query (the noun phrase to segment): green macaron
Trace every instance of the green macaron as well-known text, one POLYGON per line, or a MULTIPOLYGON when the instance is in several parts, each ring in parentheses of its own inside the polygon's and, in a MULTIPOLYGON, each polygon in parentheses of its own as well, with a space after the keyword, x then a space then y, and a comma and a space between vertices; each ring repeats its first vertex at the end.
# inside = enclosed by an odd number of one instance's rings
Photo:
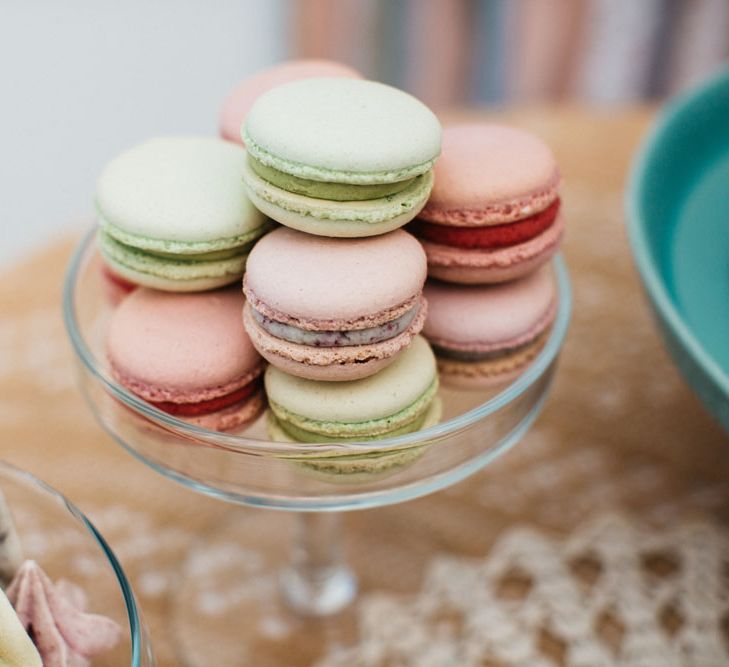
POLYGON ((441 415, 441 405, 438 396, 438 378, 435 358, 426 340, 418 336, 394 362, 378 373, 363 379, 339 382, 314 381, 289 375, 270 365, 265 374, 265 384, 270 407, 268 425, 269 437, 281 442, 320 443, 372 442, 372 448, 359 451, 355 454, 344 453, 337 455, 308 456, 300 462, 319 472, 338 475, 370 474, 394 470, 415 460, 422 452, 422 447, 389 450, 378 445, 379 441, 424 429, 438 422, 441 415))
POLYGON ((195 291, 211 289, 236 281, 242 276, 247 256, 255 241, 270 228, 270 222, 248 199, 241 178, 246 164, 245 152, 242 147, 218 139, 190 137, 173 137, 151 140, 126 151, 108 164, 98 179, 96 205, 100 228, 99 245, 104 259, 115 273, 136 284, 171 291, 195 291))
POLYGON ((299 230, 324 236, 359 237, 381 234, 401 226, 413 219, 425 204, 433 184, 431 169, 440 151, 441 129, 437 118, 425 105, 403 91, 377 82, 342 78, 313 78, 282 85, 261 96, 248 114, 241 134, 249 154, 243 174, 249 195, 256 206, 272 219, 299 230))

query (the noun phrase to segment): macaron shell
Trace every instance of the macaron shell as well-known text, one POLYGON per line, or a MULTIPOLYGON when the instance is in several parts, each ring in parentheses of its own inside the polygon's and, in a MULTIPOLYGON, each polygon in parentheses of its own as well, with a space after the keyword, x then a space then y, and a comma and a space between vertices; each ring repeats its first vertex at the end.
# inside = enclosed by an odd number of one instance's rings
POLYGON ((338 347, 316 347, 298 344, 273 336, 262 328, 250 314, 250 304, 245 305, 243 319, 244 325, 253 344, 261 355, 273 365, 294 376, 314 380, 339 382, 359 379, 374 375, 393 362, 401 351, 409 346, 414 338, 423 328, 427 314, 427 305, 423 299, 418 313, 406 330, 394 337, 381 342, 365 345, 338 347))
POLYGON ((166 291, 181 292, 189 292, 207 290, 223 286, 239 280, 244 271, 247 257, 247 252, 224 260, 198 261, 176 257, 160 257, 120 243, 102 231, 98 238, 99 248, 105 261, 119 276, 135 284, 166 291))
POLYGON ((235 282, 240 279, 240 273, 230 274, 223 272, 217 276, 209 276, 197 278, 167 277, 135 270, 105 255, 105 260, 114 271, 122 277, 136 285, 167 292, 189 293, 213 290, 235 282))
POLYGON ((301 79, 319 77, 335 77, 362 78, 359 72, 343 64, 323 59, 307 59, 287 61, 266 69, 244 81, 233 90, 222 106, 220 117, 220 134, 226 140, 241 144, 241 125, 256 100, 264 93, 280 85, 301 79))
MULTIPOLYGON (((320 219, 286 209, 275 203, 268 201, 249 191, 249 198, 261 212, 280 223, 290 228, 315 235, 336 238, 362 238, 384 234, 402 227, 413 219, 427 199, 427 195, 423 197, 421 202, 408 212, 379 222, 368 222, 353 220, 334 220, 320 219)), ((380 217, 383 211, 377 211, 376 215, 380 217)))
POLYGON ((527 275, 548 261, 558 250, 564 231, 564 218, 559 214, 553 225, 536 237, 526 242, 509 247, 492 250, 477 250, 457 248, 425 241, 422 244, 428 258, 428 272, 430 276, 444 281, 465 284, 485 284, 505 282, 527 275))
MULTIPOLYGON (((348 484, 373 481, 395 473, 417 461, 428 450, 427 445, 405 449, 390 450, 380 447, 369 453, 353 454, 342 453, 338 456, 312 456, 291 458, 302 470, 319 479, 332 483, 344 483, 348 484)), ((270 439, 279 442, 295 442, 281 427, 275 417, 270 412, 267 421, 267 431, 270 439)), ((421 430, 435 426, 442 418, 442 402, 438 396, 431 403, 426 414, 421 430)))
POLYGON ((243 172, 249 199, 263 214, 291 228, 322 236, 357 238, 382 234, 405 225, 416 217, 426 203, 433 184, 432 172, 428 171, 411 185, 397 194, 384 198, 344 202, 313 198, 287 191, 264 180, 247 165, 243 172))
POLYGON ((438 119, 423 103, 405 92, 378 82, 340 78, 315 78, 284 84, 262 95, 255 103, 246 120, 243 137, 248 150, 260 161, 281 171, 303 178, 333 182, 354 183, 381 183, 398 181, 428 171, 440 151, 441 129, 438 119))
MULTIPOLYGON (((241 147, 219 139, 191 137, 167 137, 152 140, 128 150, 109 163, 100 176, 97 187, 96 203, 102 218, 110 224, 133 235, 153 240, 188 243, 193 242, 213 242, 226 248, 237 244, 237 238, 263 226, 266 218, 248 201, 242 181, 245 162, 245 150, 241 147)), ((167 250, 164 246, 152 243, 157 250, 167 250)))
POLYGON ((425 253, 417 240, 405 231, 397 230, 384 235, 360 239, 340 239, 315 236, 283 227, 272 232, 258 242, 248 257, 246 277, 246 286, 253 296, 274 311, 302 320, 337 321, 362 321, 364 326, 377 325, 369 317, 411 301, 421 293, 427 270, 425 253))
POLYGON ((281 351, 260 347, 259 351, 266 361, 292 376, 313 380, 338 383, 345 381, 357 380, 377 374, 393 362, 393 356, 371 357, 364 361, 357 362, 347 359, 339 364, 335 364, 333 354, 328 365, 314 365, 304 362, 297 361, 285 355, 287 351, 281 351))
POLYGON ((521 346, 537 337, 553 320, 556 312, 557 294, 551 267, 544 266, 527 276, 505 284, 483 286, 457 285, 429 281, 424 292, 429 304, 429 311, 423 334, 435 345, 465 352, 489 352, 521 346))
POLYGON ((108 336, 108 355, 113 368, 126 385, 149 401, 192 402, 206 400, 227 394, 255 378, 262 371, 262 361, 239 322, 244 299, 238 288, 191 294, 175 294, 140 288, 128 296, 115 311, 110 324, 108 336))
POLYGON ((409 348, 397 357, 394 362, 377 374, 360 380, 333 383, 309 380, 290 375, 271 365, 264 376, 266 390, 270 399, 292 413, 314 420, 353 423, 384 418, 403 410, 417 401, 431 386, 437 376, 435 357, 424 337, 416 336, 409 348))
MULTIPOLYGON (((347 461, 367 461, 372 463, 374 458, 389 456, 386 449, 375 439, 361 442, 372 442, 372 451, 355 455, 344 453, 330 453, 325 457, 312 454, 299 457, 290 457, 295 459, 325 462, 339 461, 343 463, 347 461)), ((419 430, 427 429, 439 423, 443 413, 443 403, 440 397, 436 395, 430 402, 423 416, 423 423, 419 430)), ((270 439, 279 442, 299 442, 293 438, 282 428, 278 419, 270 409, 267 414, 267 429, 270 439)), ((407 452, 424 451, 421 447, 404 450, 397 450, 392 452, 393 458, 399 455, 403 455, 407 452)))
POLYGON ((533 134, 509 126, 484 123, 452 126, 444 129, 442 154, 435 167, 435 184, 428 203, 421 213, 423 219, 436 223, 469 226, 499 224, 524 218, 545 208, 556 198, 560 179, 557 163, 549 147, 533 134))

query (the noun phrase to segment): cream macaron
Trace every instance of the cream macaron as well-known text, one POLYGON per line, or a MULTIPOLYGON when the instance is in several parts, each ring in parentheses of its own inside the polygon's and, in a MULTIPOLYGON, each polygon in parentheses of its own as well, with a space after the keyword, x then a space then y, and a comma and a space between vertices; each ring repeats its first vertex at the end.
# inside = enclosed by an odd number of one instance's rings
POLYGON ((242 181, 245 164, 244 148, 219 139, 186 137, 152 139, 121 154, 106 166, 97 183, 96 204, 100 227, 99 244, 106 263, 116 275, 131 283, 164 290, 184 292, 212 289, 232 282, 242 277, 248 253, 254 242, 270 228, 269 220, 248 200, 242 181))
POLYGON ((381 234, 400 227, 415 217, 427 200, 433 182, 432 167, 440 152, 441 128, 438 119, 424 104, 405 92, 377 82, 347 78, 312 78, 285 84, 267 92, 255 102, 244 123, 242 135, 248 154, 244 177, 251 201, 265 214, 283 224, 312 234, 336 237, 361 237, 381 234))
POLYGON ((442 407, 437 393, 439 384, 435 358, 425 338, 416 336, 410 347, 385 369, 367 378, 343 382, 324 382, 298 378, 269 365, 265 375, 265 384, 270 406, 268 425, 269 436, 275 441, 304 443, 351 442, 371 442, 372 448, 359 448, 356 453, 343 451, 335 454, 294 457, 300 465, 325 477, 330 481, 353 481, 395 471, 416 460, 424 451, 423 445, 400 449, 387 449, 380 441, 431 427, 440 420, 442 407))

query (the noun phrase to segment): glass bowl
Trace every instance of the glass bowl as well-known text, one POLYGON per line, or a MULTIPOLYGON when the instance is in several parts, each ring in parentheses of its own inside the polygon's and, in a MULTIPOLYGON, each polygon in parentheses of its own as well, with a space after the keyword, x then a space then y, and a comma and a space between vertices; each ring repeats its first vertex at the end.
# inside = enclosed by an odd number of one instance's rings
MULTIPOLYGON (((218 667, 240 664, 242 646, 256 642, 249 632, 271 597, 271 586, 247 587, 229 618, 251 618, 244 629, 234 623, 211 619, 208 624, 196 603, 210 598, 210 589, 253 577, 259 582, 275 580, 288 609, 307 616, 327 616, 342 610, 355 598, 356 578, 344 560, 337 512, 395 504, 440 490, 477 472, 519 440, 536 418, 546 399, 568 327, 571 305, 569 279, 561 256, 553 262, 559 301, 557 315, 542 351, 517 379, 499 388, 477 391, 442 388, 438 393, 443 405, 443 421, 422 431, 375 442, 349 443, 289 444, 270 441, 266 437, 265 416, 241 432, 221 433, 191 425, 159 410, 127 391, 112 378, 105 352, 105 334, 115 304, 103 286, 102 269, 92 230, 85 236, 72 259, 64 286, 64 315, 68 334, 75 350, 81 390, 102 427, 125 449, 161 474, 200 492, 237 504, 297 512, 297 525, 286 512, 267 513, 228 526, 239 554, 249 554, 265 541, 272 550, 286 550, 284 540, 294 533, 294 546, 288 564, 273 562, 254 572, 232 557, 228 571, 215 577, 201 576, 200 565, 214 539, 206 535, 198 552, 190 555, 173 618, 179 640, 181 660, 190 665, 203 665, 210 660, 210 647, 214 647, 218 667), (253 587, 262 597, 248 596, 253 587)), ((259 665, 278 664, 256 652, 248 657, 259 665)), ((295 646, 288 655, 301 655, 295 646)))
POLYGON ((265 418, 240 433, 221 433, 194 426, 162 412, 120 386, 111 376, 104 349, 105 331, 114 306, 107 300, 99 276, 101 263, 91 231, 82 241, 68 271, 64 293, 65 323, 76 354, 82 391, 101 425, 117 442, 158 472, 196 490, 229 501, 256 506, 299 511, 315 511, 360 509, 405 501, 441 489, 474 473, 519 439, 536 416, 546 396, 566 332, 570 310, 570 292, 566 270, 561 258, 554 263, 559 295, 558 315, 543 350, 525 372, 507 387, 490 393, 441 389, 445 416, 440 424, 421 431, 373 443, 288 444, 269 441, 265 435, 265 418), (392 456, 393 463, 409 459, 410 465, 379 466, 376 474, 326 474, 329 463, 360 461, 384 453, 392 456))
POLYGON ((35 560, 46 572, 52 580, 66 579, 82 587, 87 595, 89 611, 102 614, 115 620, 123 629, 122 642, 113 650, 93 659, 93 667, 118 667, 125 664, 134 667, 151 667, 155 664, 150 643, 130 585, 118 561, 104 539, 86 517, 69 501, 56 491, 35 477, 4 462, 0 462, 0 488, 10 510, 21 542, 24 558, 35 560))

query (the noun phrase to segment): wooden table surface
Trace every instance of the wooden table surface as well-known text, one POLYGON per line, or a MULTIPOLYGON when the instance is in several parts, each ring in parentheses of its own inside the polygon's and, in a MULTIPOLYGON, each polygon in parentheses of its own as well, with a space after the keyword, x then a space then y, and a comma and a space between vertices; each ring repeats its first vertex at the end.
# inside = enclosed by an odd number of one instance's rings
MULTIPOLYGON (((482 473, 439 497, 439 509, 450 505, 459 530, 445 531, 434 542, 441 553, 484 553, 501 532, 521 521, 563 534, 598 512, 616 510, 655 522, 699 514, 726 525, 729 515, 729 441, 678 376, 657 336, 630 257, 623 217, 622 195, 629 161, 653 114, 647 109, 589 111, 578 107, 511 112, 500 117, 539 133, 553 148, 562 167, 568 231, 564 249, 574 284, 575 304, 573 320, 552 395, 540 419, 521 444, 482 473), (545 470, 555 473, 546 483, 545 470)), ((162 478, 121 450, 96 424, 76 388, 71 353, 61 321, 60 299, 63 274, 74 241, 67 239, 54 242, 3 273, 0 289, 0 438, 2 458, 31 471, 66 494, 95 520, 118 554, 135 587, 151 629, 159 666, 176 665, 165 619, 174 582, 174 569, 197 532, 231 510, 221 502, 197 495, 162 478)), ((387 510, 348 515, 349 530, 383 529, 383 539, 397 543, 398 535, 388 535, 387 510)), ((434 500, 428 497, 399 508, 409 530, 418 531, 434 500)), ((483 117, 483 112, 468 112, 454 116, 483 117)))

